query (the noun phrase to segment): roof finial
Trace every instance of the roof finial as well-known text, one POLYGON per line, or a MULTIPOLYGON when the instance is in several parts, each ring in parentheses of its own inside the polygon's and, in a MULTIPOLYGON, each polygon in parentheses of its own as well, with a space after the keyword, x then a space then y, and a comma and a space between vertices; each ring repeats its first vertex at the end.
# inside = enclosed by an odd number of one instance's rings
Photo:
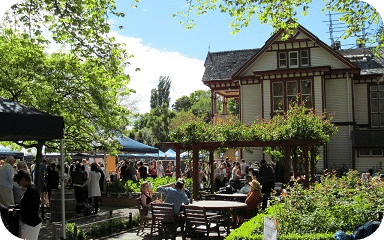
POLYGON ((210 51, 210 44, 209 42, 208 51, 209 53, 210 51))

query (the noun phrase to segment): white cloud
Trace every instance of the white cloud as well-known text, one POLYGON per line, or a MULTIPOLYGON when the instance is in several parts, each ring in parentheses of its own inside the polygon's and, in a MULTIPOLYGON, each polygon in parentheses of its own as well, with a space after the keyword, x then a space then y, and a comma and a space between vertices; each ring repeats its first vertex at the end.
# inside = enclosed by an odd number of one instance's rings
POLYGON ((138 108, 140 113, 148 112, 150 109, 150 95, 151 89, 156 88, 160 76, 169 76, 171 80, 171 92, 170 90, 171 103, 173 104, 175 100, 184 95, 188 95, 193 92, 200 89, 208 90, 208 88, 201 82, 204 71, 204 62, 197 59, 192 59, 184 56, 177 52, 173 52, 165 50, 160 50, 143 44, 141 39, 119 35, 117 33, 113 33, 117 41, 126 44, 126 48, 129 54, 134 54, 133 58, 129 59, 131 66, 127 70, 132 80, 128 86, 136 91, 135 97, 141 98, 138 108), (140 68, 140 71, 134 72, 135 68, 140 68))

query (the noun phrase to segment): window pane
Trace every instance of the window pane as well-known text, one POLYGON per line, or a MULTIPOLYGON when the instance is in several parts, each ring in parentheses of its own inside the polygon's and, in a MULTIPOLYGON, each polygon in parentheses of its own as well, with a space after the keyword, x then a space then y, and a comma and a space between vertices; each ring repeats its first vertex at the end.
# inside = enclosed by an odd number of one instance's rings
POLYGON ((304 80, 306 81, 301 81, 301 93, 304 94, 308 94, 312 95, 312 90, 311 83, 313 83, 309 80, 304 80))
POLYGON ((379 100, 379 113, 384 113, 384 100, 379 100))
POLYGON ((384 91, 380 91, 382 92, 379 92, 379 97, 380 99, 384 99, 384 91))
POLYGON ((296 101, 296 96, 288 96, 287 99, 287 104, 290 104, 296 101))
POLYGON ((372 156, 382 156, 383 154, 383 149, 379 148, 373 148, 372 151, 372 156))
POLYGON ((384 91, 384 85, 380 85, 378 88, 379 91, 384 91))
POLYGON ((273 95, 274 97, 278 96, 281 96, 282 98, 283 94, 283 83, 281 82, 275 82, 277 83, 273 83, 273 95))
POLYGON ((302 50, 301 53, 301 57, 304 58, 308 58, 308 51, 306 50, 302 50))
POLYGON ((370 94, 370 98, 373 99, 377 99, 378 97, 378 92, 371 92, 370 94))
POLYGON ((381 119, 380 122, 380 126, 383 127, 384 127, 384 114, 380 114, 381 117, 379 118, 381 119))
POLYGON ((371 127, 379 127, 379 114, 371 114, 371 127))
POLYGON ((376 85, 372 85, 371 87, 370 85, 370 91, 377 91, 378 87, 376 85))
POLYGON ((309 61, 308 58, 301 58, 301 64, 302 66, 306 66, 309 65, 309 61))
POLYGON ((283 97, 273 97, 273 111, 275 111, 282 110, 283 108, 283 97))
POLYGON ((303 95, 305 96, 302 96, 302 102, 306 108, 311 109, 309 108, 313 108, 312 100, 312 96, 308 95, 308 96, 303 95))
POLYGON ((370 156, 370 149, 368 148, 360 148, 359 151, 359 155, 362 156, 370 156))
POLYGON ((289 52, 289 56, 290 58, 294 58, 297 59, 298 57, 298 53, 296 52, 289 52))
POLYGON ((290 96, 296 96, 298 92, 297 86, 297 82, 295 81, 288 81, 287 84, 287 95, 290 96))
POLYGON ((371 113, 377 113, 378 111, 378 101, 376 100, 371 100, 371 113))

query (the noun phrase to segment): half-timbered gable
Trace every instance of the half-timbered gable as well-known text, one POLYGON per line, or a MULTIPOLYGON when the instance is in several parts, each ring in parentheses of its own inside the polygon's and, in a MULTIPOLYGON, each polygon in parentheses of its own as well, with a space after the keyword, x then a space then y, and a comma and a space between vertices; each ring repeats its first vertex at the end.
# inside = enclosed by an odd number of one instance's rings
MULTIPOLYGON (((278 32, 269 38, 261 48, 255 49, 208 53, 205 64, 205 72, 202 80, 211 90, 213 115, 218 115, 216 104, 217 96, 221 96, 224 104, 224 114, 226 114, 226 103, 229 98, 234 98, 239 101, 240 111, 240 118, 243 123, 251 124, 262 119, 270 119, 277 114, 283 114, 287 109, 290 102, 299 96, 299 101, 319 113, 324 112, 333 115, 332 121, 340 129, 321 152, 323 160, 318 163, 317 169, 346 167, 365 171, 371 168, 379 168, 384 160, 384 85, 380 84, 383 80, 384 68, 384 59, 375 57, 370 49, 362 48, 345 50, 332 48, 323 42, 305 28, 299 25, 292 36, 286 40, 281 40, 282 31, 278 32)), ((267 159, 262 149, 254 149, 254 155, 243 153, 241 157, 249 161, 267 159)))

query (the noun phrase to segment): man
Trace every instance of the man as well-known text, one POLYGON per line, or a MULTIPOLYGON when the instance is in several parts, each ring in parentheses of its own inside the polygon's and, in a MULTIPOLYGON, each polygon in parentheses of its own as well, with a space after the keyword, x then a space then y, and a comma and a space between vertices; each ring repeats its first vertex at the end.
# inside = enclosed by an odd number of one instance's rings
POLYGON ((185 192, 184 187, 184 180, 182 179, 178 179, 176 183, 171 185, 167 187, 167 185, 161 186, 157 188, 157 191, 165 195, 164 203, 173 203, 174 205, 174 210, 176 214, 178 214, 180 210, 181 205, 183 204, 187 205, 189 204, 189 200, 185 192))
POLYGON ((72 183, 73 184, 81 185, 85 183, 87 179, 85 174, 83 173, 81 169, 81 165, 80 163, 76 163, 75 168, 75 170, 70 173, 70 175, 72 183))
POLYGON ((262 190, 261 191, 263 194, 263 201, 262 208, 263 210, 267 207, 268 199, 270 196, 272 189, 274 189, 274 172, 272 167, 267 164, 266 160, 261 160, 260 164, 259 173, 259 181, 262 186, 262 190))
POLYGON ((12 156, 8 156, 5 160, 6 163, 0 168, 0 204, 4 205, 4 206, 8 207, 15 204, 14 201, 13 186, 14 180, 13 182, 14 170, 14 165, 16 161, 14 157, 12 156))

